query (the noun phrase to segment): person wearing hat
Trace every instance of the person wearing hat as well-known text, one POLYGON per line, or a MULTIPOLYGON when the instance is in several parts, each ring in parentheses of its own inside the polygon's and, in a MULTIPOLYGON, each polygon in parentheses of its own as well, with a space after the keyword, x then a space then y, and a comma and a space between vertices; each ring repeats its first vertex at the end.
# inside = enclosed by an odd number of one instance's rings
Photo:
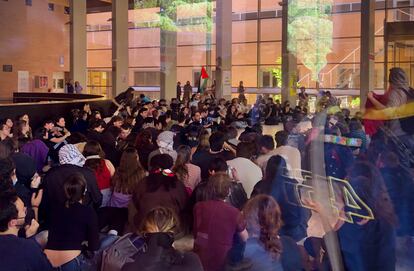
POLYGON ((174 164, 177 157, 177 152, 173 149, 175 133, 170 131, 165 131, 161 133, 160 133, 157 138, 157 144, 159 148, 150 153, 148 159, 149 171, 153 170, 152 169, 150 165, 151 165, 151 159, 156 155, 163 154, 167 154, 169 155, 173 158, 174 164))

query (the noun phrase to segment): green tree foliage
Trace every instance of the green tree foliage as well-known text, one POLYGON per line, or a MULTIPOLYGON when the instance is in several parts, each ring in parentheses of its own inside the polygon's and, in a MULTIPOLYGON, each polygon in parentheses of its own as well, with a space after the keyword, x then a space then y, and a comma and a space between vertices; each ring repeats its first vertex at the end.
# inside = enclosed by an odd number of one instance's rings
POLYGON ((332 50, 333 23, 330 17, 333 3, 333 0, 290 0, 288 10, 289 16, 288 31, 289 37, 288 44, 288 48, 311 72, 313 81, 319 81, 319 73, 327 65, 327 56, 332 50))
POLYGON ((140 23, 138 17, 135 23, 135 27, 148 27, 161 28, 162 30, 175 32, 182 31, 191 31, 211 33, 213 25, 212 14, 213 6, 211 0, 134 0, 134 9, 144 9, 159 8, 160 10, 157 14, 157 19, 149 23, 140 23), (180 25, 176 18, 178 10, 190 14, 196 13, 200 10, 206 10, 206 16, 197 19, 195 23, 184 25, 180 25))

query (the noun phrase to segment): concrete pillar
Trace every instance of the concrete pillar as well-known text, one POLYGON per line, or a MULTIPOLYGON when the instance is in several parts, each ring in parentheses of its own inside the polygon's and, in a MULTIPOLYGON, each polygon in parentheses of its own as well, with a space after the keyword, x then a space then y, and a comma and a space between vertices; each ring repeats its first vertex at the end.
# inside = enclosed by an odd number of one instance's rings
POLYGON ((160 51, 161 63, 160 90, 160 98, 163 98, 169 101, 176 96, 177 70, 177 33, 173 31, 169 31, 161 30, 161 42, 160 51))
POLYGON ((126 90, 129 86, 128 74, 129 74, 128 68, 129 66, 128 41, 128 1, 122 0, 114 0, 112 3, 112 97, 115 97, 122 92, 126 90))
POLYGON ((374 78, 375 56, 374 48, 375 44, 375 0, 368 0, 364 1, 361 1, 361 37, 360 41, 361 45, 360 54, 360 87, 361 109, 365 107, 368 92, 374 89, 374 78))
POLYGON ((262 0, 258 0, 258 10, 257 29, 257 84, 257 89, 259 94, 260 87, 262 81, 261 74, 260 66, 261 54, 261 12, 262 0))
POLYGON ((86 90, 87 84, 87 44, 86 21, 86 1, 70 0, 70 5, 71 11, 70 16, 71 20, 70 31, 70 79, 75 81, 79 81, 80 85, 86 90))
POLYGON ((281 93, 282 97, 282 101, 289 101, 292 107, 296 106, 296 84, 298 79, 296 58, 293 54, 289 52, 288 47, 288 22, 289 24, 288 15, 288 0, 283 0, 282 5, 282 88, 281 93))
MULTIPOLYGON (((207 24, 206 31, 206 70, 210 78, 209 79, 209 85, 213 84, 212 69, 211 65, 212 63, 212 28, 211 26, 207 24)), ((206 20, 212 21, 212 5, 211 0, 207 0, 206 20)))
MULTIPOLYGON (((160 98, 163 98, 169 101, 176 96, 177 70, 177 31, 169 31, 161 29, 160 36, 160 63, 161 67, 160 76, 160 98)), ((167 14, 174 21, 176 21, 176 11, 175 14, 167 14)), ((161 7, 161 12, 165 12, 163 7, 161 7)))
POLYGON ((216 96, 220 98, 231 99, 231 90, 232 76, 231 77, 232 62, 232 1, 226 0, 216 0, 216 49, 217 53, 216 68, 216 96))

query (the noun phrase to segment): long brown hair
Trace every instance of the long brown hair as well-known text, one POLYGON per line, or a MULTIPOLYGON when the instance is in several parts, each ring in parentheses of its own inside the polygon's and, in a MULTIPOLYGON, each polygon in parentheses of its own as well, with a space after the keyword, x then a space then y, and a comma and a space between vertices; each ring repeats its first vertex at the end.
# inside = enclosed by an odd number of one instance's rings
POLYGON ((176 161, 172 170, 176 175, 179 180, 185 183, 188 178, 189 174, 187 165, 185 164, 189 163, 191 156, 191 148, 186 145, 182 145, 177 148, 177 157, 176 161))
POLYGON ((19 120, 14 124, 13 129, 13 137, 17 139, 18 140, 26 140, 24 139, 30 140, 32 139, 30 131, 30 126, 28 131, 25 135, 23 132, 24 127, 29 124, 24 120, 19 120))
POLYGON ((150 131, 148 130, 143 130, 137 135, 136 142, 135 144, 136 148, 144 148, 149 146, 152 145, 152 135, 150 131))
POLYGON ((105 154, 101 147, 101 145, 96 141, 92 140, 87 142, 84 148, 83 153, 86 159, 85 166, 89 168, 95 172, 99 172, 103 170, 102 161, 104 161, 105 154), (100 156, 97 158, 88 159, 89 156, 94 156, 96 155, 100 156))
POLYGON ((227 198, 229 194, 232 180, 231 179, 228 175, 227 173, 219 172, 209 177, 209 179, 206 186, 206 195, 209 200, 223 200, 227 198))
POLYGON ((118 167, 114 176, 112 179, 112 184, 114 192, 118 192, 126 194, 130 194, 134 191, 136 184, 144 178, 146 174, 144 169, 139 161, 139 157, 136 149, 132 147, 128 147, 122 154, 120 162, 120 166, 118 167))
POLYGON ((281 214, 279 206, 272 196, 262 194, 254 197, 249 200, 244 207, 242 213, 247 224, 246 228, 250 236, 258 238, 259 242, 264 248, 274 259, 278 259, 280 257, 282 250, 282 244, 278 236, 278 232, 282 225, 281 214))
POLYGON ((81 200, 83 200, 86 190, 86 181, 83 175, 79 173, 73 173, 75 174, 69 176, 64 182, 63 186, 65 194, 66 199, 65 203, 65 207, 68 208, 72 205, 81 200))

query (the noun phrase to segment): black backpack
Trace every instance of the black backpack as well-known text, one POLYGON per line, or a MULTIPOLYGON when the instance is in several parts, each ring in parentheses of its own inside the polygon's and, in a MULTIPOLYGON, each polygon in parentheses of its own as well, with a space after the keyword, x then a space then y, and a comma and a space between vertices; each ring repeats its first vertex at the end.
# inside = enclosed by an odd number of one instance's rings
MULTIPOLYGON (((399 119, 401 128, 403 131, 409 135, 414 135, 414 110, 411 110, 411 111, 408 117, 402 118, 399 119)), ((410 103, 414 105, 414 89, 410 88, 409 90, 403 90, 407 97, 407 104, 411 104, 410 103)), ((411 106, 408 107, 411 108, 411 106)))

